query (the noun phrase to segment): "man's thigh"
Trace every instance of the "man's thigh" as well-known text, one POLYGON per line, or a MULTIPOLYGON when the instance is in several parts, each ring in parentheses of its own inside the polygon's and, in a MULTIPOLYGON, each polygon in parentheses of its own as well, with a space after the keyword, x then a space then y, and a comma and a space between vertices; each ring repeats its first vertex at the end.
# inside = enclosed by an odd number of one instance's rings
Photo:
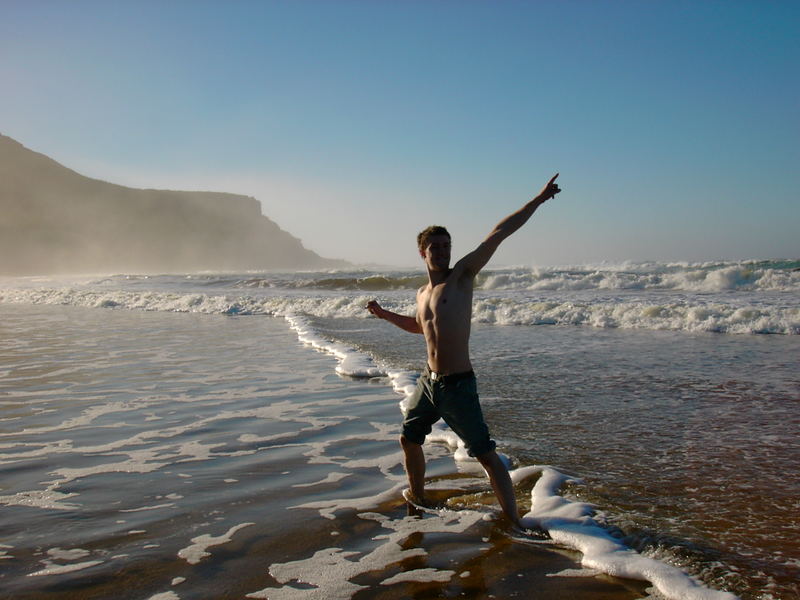
POLYGON ((490 438, 488 427, 485 423, 480 405, 475 377, 459 381, 448 390, 440 405, 441 414, 447 424, 464 442, 470 456, 478 456, 495 449, 496 445, 490 438))
POLYGON ((409 398, 404 416, 402 431, 404 437, 409 440, 420 445, 424 443, 425 437, 431 432, 433 424, 441 417, 438 410, 431 400, 431 390, 429 382, 422 375, 417 383, 417 387, 414 392, 409 398))

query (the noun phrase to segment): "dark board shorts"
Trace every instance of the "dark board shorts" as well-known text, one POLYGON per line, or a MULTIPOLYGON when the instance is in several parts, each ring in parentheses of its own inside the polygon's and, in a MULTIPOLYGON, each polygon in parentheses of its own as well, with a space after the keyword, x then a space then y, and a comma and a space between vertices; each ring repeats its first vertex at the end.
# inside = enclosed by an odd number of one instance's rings
POLYGON ((495 449, 496 445, 490 438, 488 428, 484 421, 478 395, 476 378, 473 371, 445 376, 439 376, 435 381, 427 368, 417 381, 417 387, 409 399, 408 408, 404 416, 402 431, 404 437, 410 441, 421 445, 432 429, 432 425, 441 418, 464 442, 470 456, 480 456, 495 449))

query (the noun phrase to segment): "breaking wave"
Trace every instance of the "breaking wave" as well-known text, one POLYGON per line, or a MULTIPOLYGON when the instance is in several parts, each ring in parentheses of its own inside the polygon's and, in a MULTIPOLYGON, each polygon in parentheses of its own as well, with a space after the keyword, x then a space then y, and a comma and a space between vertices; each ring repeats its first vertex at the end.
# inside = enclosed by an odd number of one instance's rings
MULTIPOLYGON (((661 303, 635 298, 611 298, 572 300, 555 299, 551 300, 486 296, 474 300, 473 322, 503 325, 585 325, 601 328, 639 329, 737 334, 800 334, 800 306, 793 304, 726 303, 713 299, 681 299, 672 297, 661 303)), ((370 318, 364 306, 373 297, 365 295, 244 295, 66 288, 0 289, 0 302, 9 303, 43 304, 172 312, 189 312, 210 314, 283 316, 301 314, 317 317, 336 318, 370 318)), ((381 299, 386 308, 404 314, 414 314, 414 297, 381 299)))
MULTIPOLYGON (((714 293, 728 291, 800 291, 800 261, 773 261, 720 262, 710 263, 632 263, 617 265, 503 269, 483 272, 477 279, 477 289, 488 290, 570 291, 583 290, 628 290, 714 293)), ((423 272, 385 272, 359 271, 354 272, 305 273, 288 276, 273 275, 244 278, 234 281, 237 288, 267 288, 369 291, 416 290, 428 281, 423 272)))
POLYGON ((586 290, 624 290, 705 292, 709 293, 729 291, 800 291, 800 261, 765 261, 748 263, 714 263, 699 265, 638 265, 638 268, 622 269, 607 268, 566 270, 560 269, 536 269, 529 271, 512 271, 487 274, 480 287, 489 290, 514 289, 563 291, 586 290))

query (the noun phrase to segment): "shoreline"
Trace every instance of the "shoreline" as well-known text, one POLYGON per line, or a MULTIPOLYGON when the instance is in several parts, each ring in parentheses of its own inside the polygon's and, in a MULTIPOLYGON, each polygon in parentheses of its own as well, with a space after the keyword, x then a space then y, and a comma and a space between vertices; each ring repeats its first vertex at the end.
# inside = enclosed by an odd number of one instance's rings
MULTIPOLYGON (((573 577, 574 561, 559 551, 511 541, 500 523, 468 509, 447 518, 410 518, 400 492, 404 478, 396 437, 397 405, 387 385, 344 379, 333 373, 333 359, 300 345, 285 323, 276 319, 111 311, 64 307, 0 307, 8 327, 28 340, 26 354, 9 365, 16 406, 30 410, 28 417, 4 415, 0 467, 7 488, 3 492, 3 588, 16 599, 256 597, 264 589, 270 597, 309 598, 309 586, 290 577, 294 564, 305 581, 317 578, 320 598, 348 597, 335 590, 351 589, 353 597, 393 597, 450 590, 476 598, 525 594, 529 584, 589 600, 600 590, 611 600, 641 598, 642 584, 602 577, 573 577), (337 558, 360 588, 349 588, 350 577, 325 579, 313 557, 321 551, 337 558), (32 405, 44 381, 58 394, 32 405), (32 503, 41 481, 50 481, 47 493, 32 503), (93 331, 91 344, 76 344, 85 331, 93 331), (270 365, 261 354, 269 345, 270 365), (214 339, 215 353, 203 350, 214 339), (30 423, 19 434, 20 418, 30 423)), ((428 449, 431 477, 461 478, 445 445, 433 443, 428 449)))
MULTIPOLYGON (((376 533, 372 538, 383 539, 398 534, 393 523, 404 518, 400 510, 404 505, 399 492, 405 482, 396 439, 400 416, 397 408, 402 388, 395 383, 395 392, 391 391, 391 378, 343 378, 334 372, 335 358, 300 345, 297 331, 292 331, 279 319, 261 317, 119 310, 57 306, 0 304, 4 313, 23 315, 23 321, 32 315, 51 319, 52 323, 40 328, 40 342, 58 332, 57 327, 64 326, 73 330, 67 337, 90 331, 93 349, 101 352, 104 343, 123 343, 118 338, 118 331, 129 331, 133 335, 119 348, 112 349, 113 361, 103 358, 99 368, 114 371, 111 378, 115 387, 126 389, 127 400, 120 401, 113 394, 105 396, 110 406, 102 406, 103 390, 92 390, 96 402, 83 405, 82 427, 97 425, 101 434, 134 424, 133 435, 123 439, 149 442, 155 432, 177 440, 165 463, 173 466, 179 463, 197 464, 200 468, 195 474, 168 472, 152 463, 160 454, 152 454, 145 462, 147 469, 130 471, 149 474, 145 479, 157 481, 161 470, 172 478, 190 476, 180 483, 189 484, 220 477, 220 465, 231 465, 243 460, 253 465, 253 458, 238 459, 245 456, 263 457, 267 465, 274 460, 266 455, 289 457, 299 454, 292 472, 271 470, 269 487, 260 478, 246 483, 235 477, 223 477, 220 486, 229 488, 224 495, 248 497, 247 503, 257 503, 256 496, 266 494, 262 509, 247 510, 235 519, 229 519, 224 509, 204 532, 188 521, 187 532, 197 533, 178 547, 171 547, 173 555, 184 561, 179 552, 192 546, 194 537, 204 537, 213 542, 206 550, 208 555, 199 560, 197 567, 227 570, 228 562, 248 563, 252 557, 231 555, 227 548, 258 545, 258 538, 275 535, 274 522, 264 524, 264 515, 287 510, 290 519, 299 506, 320 502, 320 497, 334 507, 342 495, 359 505, 358 509, 344 507, 325 516, 320 508, 304 507, 319 512, 322 520, 348 520, 349 532, 365 531, 368 527, 376 533), (149 354, 150 358, 138 358, 138 366, 156 366, 164 375, 180 373, 172 363, 191 363, 185 353, 195 353, 203 363, 198 369, 200 381, 181 375, 177 388, 171 380, 147 381, 148 388, 135 389, 141 383, 138 368, 128 371, 133 377, 119 379, 119 367, 130 368, 126 353, 149 354), (195 404, 200 412, 190 415, 201 419, 198 423, 151 430, 141 428, 146 422, 170 419, 175 406, 195 404), (374 513, 375 504, 367 501, 388 493, 379 505, 391 515, 388 521, 364 516, 374 513), (281 409, 262 406, 265 398, 274 398, 276 390, 281 398, 281 409), (168 410, 160 404, 173 397, 178 403, 168 410), (157 399, 151 391, 166 386, 164 396, 157 399), (198 393, 198 384, 207 385, 210 393, 198 393), (112 416, 119 412, 123 421, 115 425, 112 416), (285 500, 290 497, 307 500, 293 504, 285 500), (188 451, 188 457, 180 457, 176 450, 188 451), (215 344, 221 346, 210 352, 203 350, 215 344), (218 450, 215 440, 227 439, 218 450), (300 364, 302 376, 291 371, 300 364), (271 338, 276 346, 267 352, 263 347, 272 345, 271 338), (301 423, 301 427, 287 427, 291 422, 301 423), (301 472, 313 477, 297 479, 301 472), (115 368, 114 361, 121 357, 123 361, 115 368), (275 493, 286 497, 276 501, 275 493), (199 435, 206 430, 215 434, 199 435), (272 424, 264 419, 276 419, 272 424), (79 325, 71 323, 76 318, 79 325)), ((35 566, 27 575, 37 574, 30 579, 55 579, 79 582, 92 572, 102 573, 108 564, 108 556, 116 560, 123 555, 88 547, 70 547, 62 544, 27 555, 35 566)), ((356 581, 373 581, 367 591, 358 592, 359 597, 379 597, 385 588, 400 585, 450 589, 463 583, 473 589, 470 577, 443 563, 435 563, 441 566, 412 568, 412 575, 395 574, 380 578, 385 569, 368 570, 354 576, 356 581), (452 571, 447 582, 439 571, 452 571), (403 581, 404 576, 415 581, 403 581), (391 581, 381 586, 385 578, 391 581)), ((431 451, 438 470, 429 470, 429 475, 443 481, 464 478, 463 465, 454 459, 447 436, 443 434, 438 443, 426 444, 426 454, 431 451)), ((119 510, 126 517, 145 515, 150 516, 207 501, 188 497, 172 490, 149 502, 119 510), (170 494, 179 496, 169 501, 170 494)), ((344 531, 337 531, 329 548, 347 546, 340 551, 356 553, 343 558, 351 563, 371 554, 375 549, 375 539, 347 538, 344 531)), ((62 486, 68 494, 76 494, 78 499, 88 493, 82 490, 87 483, 91 490, 111 476, 112 471, 95 471, 80 464, 77 469, 85 474, 62 486)), ((583 580, 608 578, 580 567, 581 553, 550 547, 548 551, 564 552, 572 557, 574 568, 557 577, 551 572, 547 579, 576 579, 583 580)), ((254 576, 253 580, 273 582, 272 586, 246 590, 251 594, 275 585, 278 581, 269 571, 273 565, 280 574, 281 564, 307 561, 318 549, 305 556, 295 557, 287 561, 283 555, 265 567, 263 578, 254 576)), ((637 598, 644 596, 649 585, 630 579, 612 580, 612 589, 636 589, 637 598)), ((504 535, 502 523, 494 523, 478 537, 490 539, 492 549, 504 535)), ((12 560, 24 555, 12 545, 7 544, 0 549, 3 567, 12 566, 12 560)), ((55 345, 56 350, 65 352, 65 361, 54 361, 63 373, 63 363, 71 361, 76 338, 72 336, 73 346, 55 345)), ((57 410, 49 409, 39 413, 52 428, 58 429, 57 410)), ((65 505, 55 511, 67 510, 76 503, 75 499, 51 497, 51 502, 65 505)), ((118 445, 115 453, 109 448, 101 454, 112 456, 133 452, 133 446, 118 445)), ((39 476, 39 482, 54 481, 52 473, 64 473, 69 471, 55 462, 50 476, 39 476)), ((508 576, 492 575, 490 589, 507 584, 508 576)), ((42 446, 42 451, 56 451, 52 455, 58 462, 58 455, 65 453, 53 445, 54 440, 42 446)), ((182 583, 171 586, 165 593, 177 593, 194 588, 182 583)), ((709 588, 699 588, 697 597, 723 597, 709 588)), ((611 330, 601 336, 607 340, 632 336, 611 330)), ((480 507, 482 500, 470 496, 468 508, 480 507)), ((62 389, 67 395, 77 392, 74 381, 62 389)), ((150 533, 143 524, 133 525, 129 531, 150 533)), ((436 536, 452 536, 454 532, 441 531, 428 534, 436 536)), ((298 585, 290 580, 285 585, 289 594, 298 585)), ((522 336, 526 330, 514 328, 506 332, 522 336)), ((528 509, 529 503, 522 493, 521 509, 528 509)), ((300 535, 300 529, 288 527, 293 538, 300 535)), ((406 527, 406 537, 421 533, 406 527)), ((213 500, 219 489, 210 488, 208 492, 213 500)), ((193 571, 187 579, 196 579, 201 571, 193 571)), ((734 349, 736 338, 724 338, 734 349)), ((37 329, 35 318, 25 326, 37 329)), ((69 419, 62 421, 78 424, 74 415, 69 419)), ((27 442, 24 447, 36 447, 37 442, 27 442)), ((265 549, 262 560, 273 553, 265 549)), ((588 336, 590 331, 581 331, 580 338, 588 336)), ((74 443, 75 453, 80 446, 76 437, 74 443)), ((113 477, 125 479, 124 471, 113 477)), ((447 552, 451 551, 456 541, 449 543, 447 552)), ((8 441, 8 430, 0 442, 8 441)), ((321 537, 312 535, 311 539, 319 542, 321 537)), ((461 532, 457 535, 470 536, 469 532, 461 532)), ((644 340, 644 333, 634 336, 644 340)), ((502 575, 504 567, 496 567, 502 575)), ((0 453, 3 458, 11 453, 0 453)), ((360 359, 359 368, 365 367, 360 359)), ((756 344, 763 347, 765 341, 756 344)))

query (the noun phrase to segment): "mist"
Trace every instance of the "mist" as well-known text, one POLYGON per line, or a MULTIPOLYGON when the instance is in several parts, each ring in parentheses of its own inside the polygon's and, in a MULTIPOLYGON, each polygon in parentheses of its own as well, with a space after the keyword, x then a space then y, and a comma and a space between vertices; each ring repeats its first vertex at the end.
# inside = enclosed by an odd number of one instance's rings
POLYGON ((253 197, 213 192, 190 192, 131 188, 85 177, 36 152, 31 151, 7 136, 0 137, 0 275, 64 274, 124 272, 178 272, 313 268, 327 268, 346 265, 343 261, 325 259, 304 247, 301 242, 262 214, 260 203, 253 197))

